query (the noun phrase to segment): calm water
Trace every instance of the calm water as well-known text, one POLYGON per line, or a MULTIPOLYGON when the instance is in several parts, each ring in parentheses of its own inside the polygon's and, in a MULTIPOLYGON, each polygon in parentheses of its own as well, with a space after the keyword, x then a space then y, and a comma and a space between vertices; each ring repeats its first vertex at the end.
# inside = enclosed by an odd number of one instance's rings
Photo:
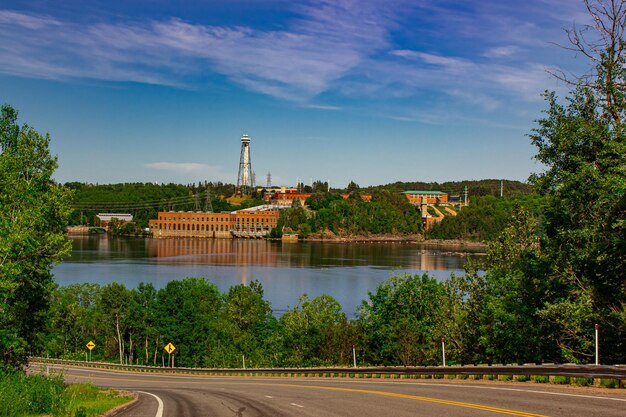
POLYGON ((265 295, 277 314, 294 305, 304 292, 312 298, 322 294, 329 294, 339 301, 349 316, 353 315, 361 301, 382 282, 395 272, 428 273, 443 280, 453 272, 461 273, 467 259, 481 254, 470 254, 422 247, 418 244, 404 243, 287 243, 240 239, 207 239, 175 238, 167 239, 115 238, 104 236, 74 236, 72 257, 54 268, 55 279, 61 285, 85 282, 103 284, 115 281, 132 288, 143 282, 150 282, 160 289, 169 281, 191 276, 203 277, 216 284, 223 293, 232 285, 258 280, 263 284, 265 295))

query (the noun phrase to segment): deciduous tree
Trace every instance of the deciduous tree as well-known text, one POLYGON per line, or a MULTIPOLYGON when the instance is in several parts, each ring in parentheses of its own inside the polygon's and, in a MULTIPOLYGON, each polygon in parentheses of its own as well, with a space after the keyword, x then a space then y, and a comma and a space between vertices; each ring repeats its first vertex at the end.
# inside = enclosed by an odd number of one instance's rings
POLYGON ((18 126, 17 113, 11 106, 5 105, 1 108, 0 123, 0 356, 0 369, 16 369, 25 363, 28 350, 34 342, 38 331, 42 329, 53 284, 51 268, 70 252, 71 246, 64 232, 70 213, 70 192, 57 185, 52 179, 52 175, 57 166, 57 159, 49 151, 50 135, 42 135, 27 125, 18 126))

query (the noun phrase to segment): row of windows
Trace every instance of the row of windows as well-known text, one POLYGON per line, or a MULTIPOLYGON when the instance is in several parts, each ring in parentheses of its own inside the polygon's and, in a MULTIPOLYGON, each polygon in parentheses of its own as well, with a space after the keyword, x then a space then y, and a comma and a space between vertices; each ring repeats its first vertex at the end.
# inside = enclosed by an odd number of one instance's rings
MULTIPOLYGON (((179 217, 159 216, 157 220, 164 221, 191 221, 200 222, 198 221, 207 222, 228 222, 232 219, 229 217, 218 217, 220 218, 211 217, 207 218, 203 217, 179 217)), ((256 219, 260 218, 263 219, 267 218, 272 219, 276 217, 273 215, 262 215, 251 219, 256 219)), ((246 221, 251 217, 245 217, 246 221)))
POLYGON ((207 218, 203 217, 175 217, 163 216, 159 216, 157 220, 166 221, 198 221, 221 222, 226 222, 230 221, 230 216, 220 217, 219 218, 211 217, 207 218))
MULTIPOLYGON (((172 224, 154 223, 156 229, 161 230, 186 231, 219 232, 230 231, 228 225, 206 225, 205 229, 205 225, 183 224, 172 224)), ((270 230, 270 225, 259 225, 257 226, 252 226, 252 229, 261 230, 270 230)), ((242 229, 239 225, 237 229, 242 229)))

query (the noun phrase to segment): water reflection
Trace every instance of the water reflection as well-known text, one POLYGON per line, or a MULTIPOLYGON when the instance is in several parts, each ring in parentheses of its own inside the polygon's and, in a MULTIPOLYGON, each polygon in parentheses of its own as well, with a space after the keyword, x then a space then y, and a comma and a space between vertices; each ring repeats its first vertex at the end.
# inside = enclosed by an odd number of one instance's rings
POLYGON ((189 276, 204 277, 214 282, 223 293, 232 285, 249 283, 258 279, 263 285, 266 297, 279 312, 295 304, 303 292, 312 297, 329 293, 341 303, 351 317, 363 299, 394 272, 427 273, 444 280, 452 272, 460 273, 467 259, 482 255, 457 253, 443 249, 433 249, 410 243, 309 243, 285 244, 260 240, 171 238, 166 239, 120 238, 104 236, 73 236, 73 255, 54 269, 55 279, 62 285, 86 282, 104 284, 114 281, 121 282, 132 288, 143 282, 150 282, 158 288, 165 286, 169 281, 189 276))

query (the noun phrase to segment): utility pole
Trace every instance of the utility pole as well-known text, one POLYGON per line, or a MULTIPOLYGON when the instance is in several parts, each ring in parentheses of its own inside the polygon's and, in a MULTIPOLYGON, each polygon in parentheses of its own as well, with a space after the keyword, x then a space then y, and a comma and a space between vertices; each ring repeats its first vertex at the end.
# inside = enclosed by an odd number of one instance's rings
POLYGON ((466 185, 464 188, 464 206, 467 206, 468 188, 466 185))
POLYGON ((503 198, 503 179, 501 179, 500 184, 500 198, 503 198))
POLYGON ((206 190, 205 204, 204 211, 212 213, 213 211, 213 209, 211 199, 210 187, 208 184, 206 190))

